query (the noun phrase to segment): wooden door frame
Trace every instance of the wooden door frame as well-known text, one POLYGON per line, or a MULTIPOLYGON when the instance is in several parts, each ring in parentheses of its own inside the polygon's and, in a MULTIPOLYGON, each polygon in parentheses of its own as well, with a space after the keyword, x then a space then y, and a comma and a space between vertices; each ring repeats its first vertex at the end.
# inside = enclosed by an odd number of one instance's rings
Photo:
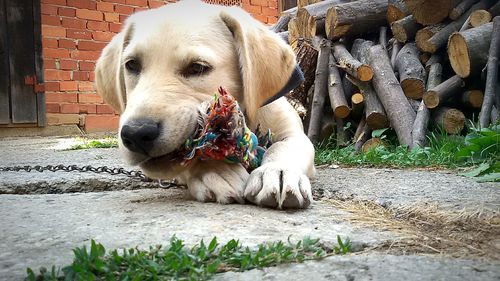
POLYGON ((37 123, 38 127, 42 127, 46 126, 46 104, 44 84, 44 75, 43 58, 42 47, 41 24, 41 0, 33 0, 33 8, 34 26, 33 30, 34 36, 34 48, 35 52, 34 56, 35 64, 35 75, 37 84, 42 87, 38 87, 34 87, 34 91, 37 91, 39 89, 40 92, 33 93, 37 95, 37 123))

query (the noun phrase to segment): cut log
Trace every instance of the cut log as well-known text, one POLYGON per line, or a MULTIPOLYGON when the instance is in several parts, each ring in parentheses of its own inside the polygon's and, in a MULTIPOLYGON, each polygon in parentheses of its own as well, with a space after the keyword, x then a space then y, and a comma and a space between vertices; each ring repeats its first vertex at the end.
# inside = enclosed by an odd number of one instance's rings
POLYGON ((292 92, 286 96, 291 98, 304 107, 307 108, 308 102, 308 92, 314 83, 315 75, 315 71, 317 63, 318 51, 308 42, 300 39, 298 50, 296 56, 297 62, 301 69, 304 75, 304 82, 300 85, 291 91, 292 92))
POLYGON ((399 80, 406 96, 413 99, 421 99, 424 92, 425 86, 425 70, 423 66, 419 60, 419 52, 416 47, 415 43, 406 43, 400 51, 397 56, 396 61, 395 69, 399 74, 399 80))
POLYGON ((445 46, 448 41, 449 37, 452 33, 460 30, 460 29, 469 17, 472 12, 479 9, 486 9, 492 5, 496 0, 482 0, 475 4, 457 20, 452 22, 447 25, 428 40, 427 43, 421 46, 421 50, 431 53, 435 53, 438 49, 445 46))
POLYGON ((419 61, 423 64, 421 65, 426 65, 427 61, 431 58, 432 54, 423 52, 419 54, 419 61))
POLYGON ((442 59, 440 55, 438 54, 433 54, 425 64, 425 68, 428 73, 430 68, 433 64, 437 63, 441 63, 442 59))
POLYGON ((328 90, 330 101, 331 106, 334 113, 335 117, 343 119, 347 117, 350 113, 350 109, 347 103, 345 96, 339 71, 336 64, 335 59, 331 53, 329 57, 328 73, 329 71, 328 80, 328 90))
POLYGON ((334 134, 336 125, 335 122, 333 115, 329 112, 325 112, 323 117, 322 120, 320 137, 319 141, 324 143, 328 141, 331 137, 334 134))
POLYGON ((491 120, 490 116, 494 102, 498 106, 500 102, 500 96, 499 89, 495 89, 498 85, 498 61, 500 54, 500 16, 495 17, 492 25, 493 33, 491 40, 488 57, 487 66, 487 75, 486 80, 484 101, 481 107, 480 117, 479 119, 481 128, 486 128, 491 120))
POLYGON ((318 56, 315 76, 314 91, 312 100, 308 130, 307 134, 309 138, 313 143, 317 143, 319 139, 320 130, 321 122, 321 118, 327 95, 328 95, 327 82, 328 84, 328 62, 330 50, 330 46, 328 40, 322 40, 319 51, 318 56))
POLYGON ((481 106, 483 102, 484 96, 482 91, 480 90, 470 90, 463 92, 460 99, 462 104, 468 107, 473 108, 481 108, 481 106))
POLYGON ((379 30, 379 37, 378 44, 383 45, 381 46, 385 49, 387 49, 387 45, 388 41, 387 38, 387 27, 385 26, 381 26, 379 30))
POLYGON ((442 128, 446 133, 451 134, 459 134, 463 130, 465 123, 465 116, 460 110, 452 108, 445 107, 441 107, 432 112, 432 117, 433 121, 437 126, 442 128))
MULTIPOLYGON (((425 147, 427 139, 426 138, 427 130, 430 118, 430 110, 426 106, 423 100, 419 104, 416 115, 415 121, 413 125, 412 133, 413 143, 413 147, 425 147)), ((426 88, 431 89, 441 84, 442 78, 442 68, 441 64, 436 62, 430 66, 427 82, 426 88)))
POLYGON ((363 95, 360 93, 356 93, 351 96, 352 113, 353 115, 358 117, 363 115, 364 103, 365 99, 363 95))
POLYGON ((466 85, 463 79, 457 75, 455 75, 438 85, 426 91, 423 97, 423 100, 426 106, 431 109, 438 107, 443 101, 445 101, 454 95, 459 94, 463 91, 463 87, 466 85))
POLYGON ((298 9, 297 7, 292 7, 294 8, 291 8, 287 10, 283 11, 280 13, 280 17, 287 15, 289 15, 293 18, 294 18, 296 14, 298 9))
POLYGON ((378 138, 369 138, 362 146, 361 150, 364 154, 365 153, 378 147, 382 146, 386 146, 386 144, 382 139, 378 138))
POLYGON ((369 128, 373 130, 389 127, 389 123, 384 109, 378 98, 376 93, 370 84, 370 83, 359 81, 353 78, 349 80, 358 87, 363 95, 355 94, 360 96, 353 95, 352 103, 354 109, 355 103, 359 103, 362 97, 364 102, 365 113, 364 117, 369 128))
POLYGON ((397 56, 401 49, 402 45, 401 43, 396 40, 395 39, 392 45, 391 54, 391 58, 390 60, 392 68, 395 69, 396 60, 397 56))
POLYGON ((456 20, 470 8, 474 3, 478 1, 479 0, 464 0, 459 3, 459 4, 452 8, 449 15, 450 19, 455 20, 456 20))
POLYGON ((356 152, 362 151, 361 150, 362 146, 371 136, 371 130, 366 123, 364 118, 363 117, 358 125, 356 132, 353 139, 354 141, 354 147, 356 152))
POLYGON ((490 22, 492 20, 492 16, 488 11, 484 10, 480 9, 482 10, 477 10, 471 13, 470 18, 470 25, 473 27, 477 27, 490 22))
POLYGON ((342 78, 342 85, 346 99, 347 100, 351 100, 352 95, 359 91, 356 89, 354 85, 347 79, 347 75, 349 74, 344 74, 342 78))
POLYGON ((492 6, 489 10, 489 11, 493 18, 494 17, 499 16, 500 14, 500 2, 498 2, 492 6))
POLYGON ((291 18, 288 24, 288 42, 296 54, 298 51, 298 41, 300 37, 299 32, 298 34, 297 22, 296 18, 291 18))
POLYGON ((336 129, 336 141, 337 147, 344 147, 348 145, 348 135, 344 127, 345 126, 345 122, 343 119, 335 117, 336 129))
POLYGON ((468 77, 473 73, 480 73, 482 68, 485 66, 488 59, 488 52, 490 45, 493 26, 492 22, 484 25, 466 30, 462 32, 455 32, 450 36, 448 44, 448 56, 452 67, 456 74, 463 78, 468 77))
POLYGON ((339 67, 351 75, 362 81, 370 81, 373 76, 373 72, 370 66, 364 64, 353 58, 353 57, 347 50, 343 44, 337 43, 333 47, 333 54, 337 62, 339 67))
POLYGON ((388 3, 387 16, 387 20, 389 24, 390 24, 395 21, 399 20, 409 15, 409 11, 407 10, 405 5, 402 0, 389 0, 388 3))
POLYGON ((334 40, 343 37, 349 37, 373 30, 375 28, 384 25, 386 22, 386 17, 388 2, 387 0, 361 0, 337 5, 328 9, 325 21, 325 31, 328 38, 334 40))
POLYGON ((288 31, 284 31, 277 33, 287 44, 289 43, 288 38, 289 40, 289 36, 288 31))
POLYGON ((300 8, 308 5, 314 4, 320 1, 321 0, 297 0, 297 6, 300 10, 300 8))
POLYGON ((394 36, 398 41, 402 43, 406 43, 408 41, 413 39, 420 27, 420 25, 414 20, 412 15, 411 15, 399 20, 392 23, 391 24, 391 29, 394 36))
POLYGON ((417 31, 417 32, 415 36, 415 41, 419 50, 424 51, 433 48, 432 43, 431 43, 427 41, 431 38, 442 29, 447 25, 443 23, 439 23, 439 24, 427 26, 417 31))
POLYGON ((417 22, 424 25, 430 25, 438 23, 442 21, 448 17, 449 13, 453 7, 453 0, 404 0, 405 5, 408 10, 414 17, 417 22))
POLYGON ((288 29, 288 24, 292 16, 290 14, 287 14, 280 16, 278 20, 271 28, 271 30, 277 33, 280 32, 287 31, 288 29))
POLYGON ((334 6, 339 4, 351 2, 351 0, 328 0, 320 2, 314 4, 299 8, 297 12, 298 27, 300 35, 306 38, 311 38, 315 36, 325 36, 325 19, 328 9, 334 6))
POLYGON ((395 130, 401 145, 412 146, 412 139, 411 132, 413 123, 415 118, 415 114, 412 109, 398 81, 395 76, 391 66, 390 61, 384 49, 379 44, 370 48, 369 53, 369 61, 374 73, 374 76, 372 82, 378 96, 388 116, 391 125, 395 130))
POLYGON ((418 109, 420 105, 420 102, 416 100, 414 100, 410 98, 408 98, 408 101, 411 107, 416 114, 418 110, 418 109))

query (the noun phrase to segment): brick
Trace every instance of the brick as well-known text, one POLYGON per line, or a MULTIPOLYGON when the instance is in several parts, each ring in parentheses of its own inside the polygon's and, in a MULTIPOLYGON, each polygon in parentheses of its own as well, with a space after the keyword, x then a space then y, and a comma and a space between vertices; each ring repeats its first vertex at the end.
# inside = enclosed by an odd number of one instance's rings
POLYGON ((43 15, 42 13, 41 18, 41 23, 45 25, 58 26, 62 25, 61 24, 61 20, 59 16, 49 15, 43 15))
POLYGON ((278 7, 278 1, 276 0, 269 0, 268 3, 268 7, 272 7, 276 9, 278 9, 279 5, 278 7))
POLYGON ((84 130, 87 132, 112 131, 116 131, 118 127, 119 123, 119 116, 113 115, 88 115, 86 116, 85 117, 85 123, 84 130))
POLYGON ((45 58, 43 62, 45 70, 46 69, 57 69, 57 65, 55 60, 53 59, 49 59, 45 58))
POLYGON ((76 48, 76 42, 74 40, 66 39, 59 39, 58 42, 58 47, 61 48, 70 49, 72 50, 76 48))
POLYGON ((60 112, 63 113, 80 113, 79 105, 75 103, 71 104, 61 104, 60 107, 60 112))
POLYGON ((261 6, 257 6, 249 5, 247 6, 243 6, 244 10, 245 10, 250 13, 253 14, 260 14, 262 12, 262 8, 261 6))
POLYGON ((99 51, 88 51, 76 50, 72 50, 70 56, 71 54, 71 58, 79 60, 89 60, 93 61, 97 60, 100 55, 101 52, 99 51))
POLYGON ((112 107, 106 104, 100 104, 96 106, 97 114, 114 114, 114 111, 112 107))
POLYGON ((271 8, 267 7, 262 7, 262 14, 266 16, 277 16, 278 14, 278 10, 276 9, 271 8))
POLYGON ((67 38, 82 39, 92 39, 92 34, 90 31, 79 29, 68 29, 67 32, 67 38))
POLYGON ((67 28, 78 29, 85 29, 86 27, 87 21, 85 20, 69 18, 62 18, 62 26, 67 28))
POLYGON ((115 4, 115 11, 116 13, 129 15, 129 14, 133 13, 134 9, 134 8, 130 6, 122 5, 117 4, 116 6, 115 4))
POLYGON ((69 58, 69 51, 65 49, 60 49, 44 48, 43 51, 43 56, 47 58, 69 58))
POLYGON ((76 15, 76 9, 72 8, 63 7, 59 7, 58 10, 58 15, 68 17, 75 17, 76 15))
POLYGON ((108 42, 112 39, 115 34, 116 33, 110 32, 95 31, 93 32, 92 33, 92 39, 103 42, 108 42))
POLYGON ((43 4, 41 6, 41 14, 50 15, 57 15, 58 11, 58 7, 53 5, 43 4))
POLYGON ((120 23, 121 23, 125 22, 128 17, 128 15, 119 15, 119 19, 120 23))
POLYGON ((50 26, 46 25, 42 25, 42 36, 45 37, 65 37, 66 35, 66 29, 62 27, 50 26))
POLYGON ((113 32, 117 33, 121 31, 122 24, 120 23, 110 23, 110 27, 109 30, 113 32))
POLYGON ((104 31, 108 31, 109 29, 109 23, 100 21, 88 21, 87 24, 87 28, 91 30, 104 31))
POLYGON ((74 70, 72 79, 76 81, 88 81, 89 79, 89 72, 85 71, 75 71, 74 70))
POLYGON ((48 113, 59 113, 60 111, 60 105, 57 103, 46 103, 46 107, 45 105, 46 111, 48 113))
POLYGON ((151 8, 157 8, 162 6, 166 4, 165 3, 161 1, 158 1, 148 0, 148 6, 151 8))
POLYGON ((79 124, 79 115, 77 114, 72 114, 52 113, 47 113, 47 121, 48 125, 52 125, 73 124, 79 124))
MULTIPOLYGON (((59 82, 46 82, 44 83, 45 87, 45 91, 47 92, 50 92, 59 91, 59 82)), ((47 93, 46 94, 47 96, 47 93)))
POLYGON ((96 72, 93 71, 89 72, 89 81, 95 81, 95 73, 96 72))
POLYGON ((148 5, 148 1, 146 0, 126 0, 126 4, 129 5, 131 5, 143 7, 148 5))
POLYGON ((105 21, 110 22, 119 22, 120 18, 119 19, 119 14, 115 13, 104 13, 104 17, 105 21))
POLYGON ((135 7, 134 9, 134 13, 135 12, 143 11, 149 9, 146 7, 135 7))
POLYGON ((87 0, 67 0, 68 6, 83 9, 96 10, 97 6, 96 2, 95 1, 87 0))
POLYGON ((63 81, 61 82, 60 83, 60 91, 76 91, 78 88, 78 83, 75 81, 63 81))
POLYGON ((267 23, 267 17, 263 15, 259 14, 252 14, 252 18, 253 17, 257 20, 263 23, 267 23))
POLYGON ((250 5, 264 7, 268 6, 268 0, 250 0, 250 5))
POLYGON ((277 17, 275 16, 268 16, 267 19, 267 23, 271 24, 275 24, 277 21, 277 17))
POLYGON ((78 102, 78 95, 75 93, 46 93, 45 96, 47 104, 48 102, 61 103, 74 103, 78 102))
POLYGON ((100 42, 88 41, 80 40, 78 43, 78 49, 81 50, 97 51, 101 51, 106 45, 106 43, 100 42))
POLYGON ((61 70, 74 70, 78 69, 78 66, 77 61, 73 60, 60 60, 59 65, 61 70))
POLYGON ((96 105, 94 104, 80 104, 79 107, 79 113, 94 114, 96 114, 97 110, 96 109, 96 105))
POLYGON ((45 48, 58 48, 58 40, 53 38, 42 38, 42 47, 45 48))
POLYGON ((94 83, 93 82, 85 81, 80 81, 78 85, 78 90, 82 92, 88 92, 95 91, 94 83))
POLYGON ((69 71, 57 70, 45 69, 44 72, 44 77, 46 81, 66 81, 71 80, 71 72, 69 71))
POLYGON ((44 4, 52 4, 56 5, 65 6, 66 4, 66 0, 41 0, 41 3, 44 4))
POLYGON ((103 14, 101 11, 97 11, 85 9, 77 9, 76 12, 76 17, 78 18, 92 20, 99 21, 103 20, 103 14))
POLYGON ((125 4, 126 2, 126 0, 103 0, 103 2, 109 2, 114 3, 125 4))
POLYGON ((99 104, 104 102, 103 101, 102 97, 96 94, 85 93, 83 94, 78 94, 78 103, 90 103, 94 104, 99 103, 99 104))
POLYGON ((95 68, 95 63, 91 62, 88 62, 82 61, 80 62, 79 63, 79 70, 85 71, 94 70, 95 68))
POLYGON ((101 2, 97 2, 97 10, 105 12, 113 12, 114 10, 114 4, 112 3, 101 2))

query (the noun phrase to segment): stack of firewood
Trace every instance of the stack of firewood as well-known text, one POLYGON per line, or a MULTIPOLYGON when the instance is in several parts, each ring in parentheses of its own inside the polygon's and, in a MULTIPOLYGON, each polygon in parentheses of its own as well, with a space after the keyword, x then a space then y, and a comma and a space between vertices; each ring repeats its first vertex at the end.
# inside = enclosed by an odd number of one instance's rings
POLYGON ((451 135, 463 132, 466 118, 479 121, 481 128, 497 122, 500 105, 500 88, 498 74, 498 58, 500 50, 500 0, 326 0, 300 0, 296 8, 285 11, 272 29, 290 44, 296 53, 298 62, 305 74, 306 81, 288 97, 303 118, 307 135, 315 143, 334 135, 340 146, 353 141, 357 150, 380 145, 382 141, 371 138, 371 131, 388 127, 393 128, 401 145, 410 147, 425 146, 427 130, 438 126, 451 135), (354 126, 351 134, 345 130, 347 122, 354 126))

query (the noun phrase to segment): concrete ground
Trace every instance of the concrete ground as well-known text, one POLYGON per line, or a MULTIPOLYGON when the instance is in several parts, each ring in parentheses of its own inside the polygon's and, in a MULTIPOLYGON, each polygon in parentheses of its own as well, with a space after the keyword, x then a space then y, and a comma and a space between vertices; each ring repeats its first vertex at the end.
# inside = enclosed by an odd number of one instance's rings
MULTIPOLYGON (((89 244, 90 239, 95 239, 108 249, 139 246, 144 247, 166 242, 173 234, 191 244, 217 236, 221 242, 236 238, 249 247, 265 241, 284 240, 291 235, 292 240, 308 236, 319 238, 326 244, 335 244, 336 235, 350 238, 354 245, 354 253, 301 264, 290 264, 244 272, 230 272, 217 275, 215 280, 281 280, 292 277, 299 280, 500 280, 500 183, 477 183, 470 179, 458 176, 454 172, 438 171, 324 167, 318 169, 318 177, 312 182, 316 201, 310 209, 299 211, 281 211, 265 209, 250 205, 224 205, 199 203, 186 199, 182 189, 161 189, 154 183, 145 183, 124 177, 101 174, 69 172, 0 172, 0 280, 22 280, 28 266, 35 269, 41 266, 64 265, 71 262, 72 248, 89 244)), ((0 139, 0 166, 65 164, 134 168, 123 165, 116 149, 63 150, 75 142, 67 138, 0 139)))

